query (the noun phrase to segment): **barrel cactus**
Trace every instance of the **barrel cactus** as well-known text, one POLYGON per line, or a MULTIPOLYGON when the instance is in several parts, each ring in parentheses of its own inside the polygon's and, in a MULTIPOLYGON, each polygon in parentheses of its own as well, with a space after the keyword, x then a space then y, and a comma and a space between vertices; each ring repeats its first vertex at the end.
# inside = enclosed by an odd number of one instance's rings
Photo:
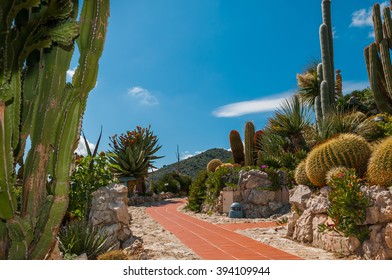
POLYGON ((306 174, 313 185, 321 187, 326 186, 326 175, 328 171, 335 167, 341 166, 355 169, 358 175, 362 176, 366 170, 367 163, 370 157, 371 151, 369 143, 362 137, 354 134, 347 133, 345 134, 341 134, 334 138, 332 138, 314 148, 309 154, 306 161, 306 174))
POLYGON ((231 150, 233 158, 234 163, 242 165, 244 164, 244 157, 245 159, 244 152, 244 146, 239 133, 237 130, 232 130, 230 133, 229 137, 231 150))
POLYGON ((367 178, 370 184, 383 186, 384 187, 388 187, 392 186, 392 135, 384 140, 378 145, 375 148, 370 158, 368 166, 367 174, 367 178))
POLYGON ((212 159, 207 165, 207 171, 208 173, 215 172, 216 169, 223 164, 221 160, 217 159, 212 159))
POLYGON ((306 173, 306 160, 302 160, 296 168, 295 171, 294 176, 296 184, 301 185, 305 185, 307 186, 312 185, 306 173))

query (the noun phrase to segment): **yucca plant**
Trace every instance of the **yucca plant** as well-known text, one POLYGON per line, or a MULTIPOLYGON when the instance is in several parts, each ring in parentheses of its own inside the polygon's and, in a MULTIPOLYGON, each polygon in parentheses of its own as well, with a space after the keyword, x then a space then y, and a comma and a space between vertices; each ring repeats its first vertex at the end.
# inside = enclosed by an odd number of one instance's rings
MULTIPOLYGON (((155 160, 164 157, 154 155, 162 146, 158 144, 158 139, 151 130, 151 127, 143 128, 138 125, 135 129, 119 136, 115 135, 110 138, 111 143, 108 145, 112 148, 107 154, 112 172, 118 177, 132 177, 137 180, 138 179, 144 182, 144 178, 148 175, 148 168, 156 168, 153 164, 155 160)), ((145 185, 142 183, 142 192, 145 193, 145 185)))
POLYGON ((306 70, 301 74, 297 74, 296 78, 297 78, 298 93, 303 103, 313 108, 315 106, 315 102, 316 98, 320 95, 320 87, 317 72, 317 66, 319 62, 315 61, 310 63, 306 70))

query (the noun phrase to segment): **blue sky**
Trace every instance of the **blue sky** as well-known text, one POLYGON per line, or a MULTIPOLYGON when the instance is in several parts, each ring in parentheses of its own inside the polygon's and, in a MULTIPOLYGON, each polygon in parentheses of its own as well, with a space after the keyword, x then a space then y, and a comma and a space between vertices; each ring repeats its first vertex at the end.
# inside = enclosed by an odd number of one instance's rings
MULTIPOLYGON (((108 31, 104 52, 100 62, 99 74, 96 88, 90 93, 84 118, 83 129, 90 142, 95 143, 102 124, 104 132, 99 150, 108 150, 109 136, 132 130, 138 125, 146 127, 150 124, 162 147, 158 154, 166 156, 155 163, 159 167, 176 161, 176 146, 179 145, 181 156, 185 158, 211 148, 229 148, 228 136, 231 129, 238 129, 242 135, 245 121, 253 121, 257 129, 262 129, 281 101, 296 91, 296 74, 302 72, 310 61, 320 58, 320 52, 318 31, 321 23, 321 0, 293 1, 289 0, 273 1, 247 0, 243 1, 225 0, 140 0, 118 1, 112 0, 108 31)), ((371 8, 374 0, 332 0, 332 19, 334 34, 335 68, 342 71, 344 92, 366 88, 369 84, 362 50, 374 40, 372 36, 371 8)), ((74 64, 68 72, 72 75, 74 64)))

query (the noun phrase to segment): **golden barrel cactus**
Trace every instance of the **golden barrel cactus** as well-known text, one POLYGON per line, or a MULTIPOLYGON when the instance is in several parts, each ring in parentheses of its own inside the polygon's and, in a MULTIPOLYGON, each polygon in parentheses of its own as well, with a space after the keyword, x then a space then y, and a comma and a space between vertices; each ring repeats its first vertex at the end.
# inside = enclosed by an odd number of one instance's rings
POLYGON ((378 145, 375 148, 369 160, 367 174, 367 178, 369 183, 373 185, 379 185, 384 187, 388 187, 392 186, 392 135, 384 140, 378 145))
POLYGON ((219 166, 223 164, 221 160, 217 159, 212 159, 207 165, 207 171, 208 173, 215 172, 215 171, 219 166))
POLYGON ((296 184, 301 185, 305 185, 307 186, 312 185, 306 173, 306 160, 302 160, 296 168, 295 171, 294 176, 296 184))
POLYGON ((330 139, 316 147, 309 153, 306 163, 306 174, 313 185, 320 187, 326 186, 326 176, 328 171, 335 167, 339 167, 340 166, 354 169, 360 178, 366 170, 368 160, 371 154, 370 144, 361 136, 349 133, 346 133, 330 139))

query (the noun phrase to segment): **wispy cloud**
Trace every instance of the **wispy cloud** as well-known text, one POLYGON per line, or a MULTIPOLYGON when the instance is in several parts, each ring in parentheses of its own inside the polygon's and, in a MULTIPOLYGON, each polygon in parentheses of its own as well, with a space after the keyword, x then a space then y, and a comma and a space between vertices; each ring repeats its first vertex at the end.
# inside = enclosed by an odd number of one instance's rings
MULTIPOLYGON (((373 26, 372 15, 372 7, 368 7, 370 8, 364 8, 353 12, 352 14, 352 18, 351 22, 350 27, 371 27, 373 26)), ((382 11, 384 7, 389 5, 389 1, 385 1, 380 4, 381 9, 382 11)), ((368 34, 371 35, 371 33, 368 34)))
POLYGON ((350 93, 355 90, 362 90, 370 86, 369 82, 367 81, 343 81, 343 86, 342 84, 343 90, 343 94, 347 94, 350 93))
POLYGON ((136 86, 128 90, 128 94, 140 102, 140 104, 147 105, 159 105, 158 100, 150 91, 139 86, 136 86))
MULTIPOLYGON (((84 139, 81 137, 79 141, 79 143, 77 149, 74 151, 79 155, 86 156, 87 154, 87 150, 84 139)), ((95 145, 91 143, 87 140, 89 146, 91 151, 93 151, 95 147, 95 145)))
POLYGON ((184 151, 186 152, 181 153, 180 158, 182 160, 195 156, 202 153, 202 151, 197 151, 192 153, 188 151, 184 151))
POLYGON ((339 37, 337 34, 336 27, 333 27, 332 30, 332 35, 334 39, 340 38, 339 37))
POLYGON ((283 101, 287 98, 292 95, 294 91, 288 91, 282 93, 265 98, 257 99, 253 100, 234 103, 222 106, 213 111, 212 114, 216 117, 237 117, 249 114, 273 111, 280 107, 283 101))

